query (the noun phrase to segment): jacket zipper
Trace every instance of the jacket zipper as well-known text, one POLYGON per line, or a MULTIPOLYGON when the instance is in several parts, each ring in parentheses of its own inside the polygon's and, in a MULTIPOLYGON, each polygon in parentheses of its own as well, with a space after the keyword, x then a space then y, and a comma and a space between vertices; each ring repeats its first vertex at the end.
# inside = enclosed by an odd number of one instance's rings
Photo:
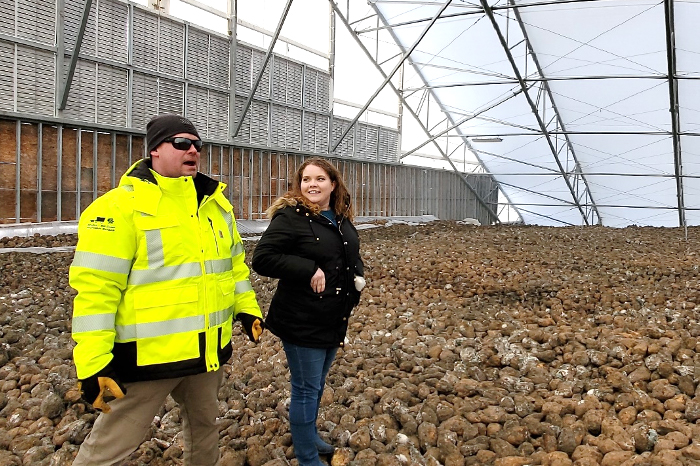
POLYGON ((216 246, 217 256, 219 255, 219 251, 218 242, 216 235, 215 229, 214 228, 212 219, 209 217, 208 216, 208 220, 211 228, 215 243, 216 246))
MULTIPOLYGON (((348 267, 353 267, 353 278, 354 276, 354 265, 349 264, 347 255, 347 251, 345 245, 344 235, 342 231, 342 223, 345 218, 343 215, 337 223, 337 229, 340 235, 341 239, 343 243, 343 253, 345 256, 345 261, 348 267)), ((321 215, 328 223, 329 226, 336 228, 332 221, 325 216, 321 215)), ((346 285, 350 290, 354 285, 354 281, 346 285)), ((341 288, 337 288, 336 290, 341 290, 341 288)), ((347 274, 345 274, 347 282, 347 274)))

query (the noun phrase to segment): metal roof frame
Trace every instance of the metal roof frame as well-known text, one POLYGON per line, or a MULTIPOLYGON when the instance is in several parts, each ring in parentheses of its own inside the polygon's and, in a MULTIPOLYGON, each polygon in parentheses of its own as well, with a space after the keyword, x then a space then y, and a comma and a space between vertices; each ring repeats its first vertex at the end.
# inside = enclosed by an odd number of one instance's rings
POLYGON ((236 137, 243 123, 244 119, 266 70, 267 65, 272 55, 274 47, 280 35, 283 26, 292 4, 293 0, 287 0, 286 4, 283 10, 274 33, 272 37, 259 71, 257 75, 244 105, 240 113, 240 117, 231 131, 231 137, 236 137))
MULTIPOLYGON (((399 89, 391 82, 391 78, 409 56, 411 51, 402 50, 402 58, 399 65, 395 66, 391 74, 387 75, 382 68, 376 58, 375 59, 353 30, 351 24, 333 0, 329 0, 333 10, 349 32, 356 43, 382 76, 384 81, 379 88, 360 110, 352 122, 348 125, 346 131, 331 145, 331 150, 334 151, 347 135, 352 126, 369 107, 374 99, 387 84, 396 94, 403 107, 408 110, 429 138, 429 142, 433 142, 443 159, 447 161, 469 189, 475 196, 478 202, 492 215, 496 222, 498 222, 499 215, 494 211, 492 206, 487 203, 471 185, 464 174, 460 172, 453 163, 449 156, 435 141, 435 137, 432 137, 430 130, 422 123, 419 117, 412 107, 407 103, 399 89)), ((445 8, 452 1, 448 0, 445 4, 445 8)), ((433 18, 437 21, 439 14, 433 18)), ((425 33, 429 30, 427 27, 425 33)))
MULTIPOLYGON (((526 220, 549 219, 556 224, 599 224, 621 226, 632 224, 667 225, 671 222, 663 212, 677 211, 677 227, 700 222, 695 206, 700 204, 700 169, 684 170, 683 153, 692 155, 699 133, 691 112, 700 112, 700 105, 683 99, 696 91, 700 70, 690 59, 696 47, 689 48, 687 39, 692 33, 689 16, 700 17, 700 4, 683 2, 680 24, 675 14, 680 2, 669 0, 648 3, 625 0, 591 0, 507 1, 485 0, 456 4, 440 11, 440 22, 429 16, 446 3, 436 0, 372 0, 368 2, 383 24, 361 28, 364 18, 354 21, 356 35, 388 31, 403 51, 415 35, 415 28, 428 24, 434 30, 446 31, 440 48, 425 40, 409 60, 419 80, 400 89, 403 99, 420 92, 429 92, 450 123, 446 128, 430 132, 427 140, 402 155, 409 155, 438 138, 460 138, 482 165, 483 169, 495 178, 512 207, 526 220), (474 65, 466 49, 464 60, 436 60, 459 36, 448 28, 468 19, 470 27, 486 17, 511 70, 506 73, 503 68, 474 65), (518 105, 526 101, 534 125, 497 117, 484 105, 480 113, 453 103, 444 106, 442 93, 482 87, 519 86, 518 105), (476 150, 469 142, 475 138, 518 138, 546 143, 551 160, 543 165, 542 153, 525 158, 505 152, 476 150), (655 29, 643 33, 664 40, 640 45, 639 56, 628 54, 615 43, 608 49, 602 39, 613 38, 615 29, 628 31, 642 21, 651 21, 655 29), (609 107, 601 106, 602 98, 589 103, 587 94, 571 95, 571 86, 578 81, 590 89, 634 87, 618 100, 609 99, 609 107), (544 19, 560 13, 571 16, 578 12, 587 12, 579 21, 581 28, 569 37, 559 29, 543 27, 544 19), (583 35, 586 24, 598 11, 618 15, 602 28, 583 35), (654 91, 645 108, 619 111, 615 104, 654 91), (659 89, 653 82, 666 83, 667 119, 660 118, 659 89), (664 66, 643 55, 655 54, 654 45, 664 47, 664 66), (549 195, 535 179, 557 179, 557 185, 549 195), (556 50, 542 38, 568 40, 567 46, 556 50), (562 218, 538 207, 562 207, 562 218), (490 129, 478 129, 474 120, 493 123, 490 129), (588 105, 591 110, 572 112, 572 101, 582 108, 588 105), (528 195, 556 199, 555 203, 541 202, 528 195), (609 150, 603 141, 610 140, 619 145, 609 150), (546 64, 541 63, 542 44, 545 48, 546 64), (679 50, 685 54, 682 66, 677 55, 679 50), (578 212, 579 220, 572 219, 571 208, 578 212), (537 167, 522 173, 521 165, 537 167), (590 51, 590 59, 582 54, 582 50, 590 51), (645 209, 650 211, 642 214, 631 213, 645 209), (528 183, 512 182, 515 177, 528 183), (562 185, 568 195, 562 198, 562 185), (565 112, 561 112, 560 103, 564 102, 565 112), (675 202, 667 202, 672 193, 675 202), (684 39, 680 49, 675 44, 684 39), (533 44, 531 34, 538 36, 533 44), (527 199, 516 193, 527 193, 527 199)), ((479 40, 493 40, 485 36, 481 25, 479 40)), ((637 38, 647 39, 636 28, 637 38)))
POLYGON ((681 155, 681 144, 679 132, 680 120, 679 111, 679 103, 676 62, 674 14, 673 0, 664 0, 664 6, 666 29, 666 42, 668 61, 668 77, 673 146, 674 154, 674 165, 675 169, 678 206, 679 224, 683 227, 687 227, 685 216, 685 205, 683 191, 683 177, 681 155))

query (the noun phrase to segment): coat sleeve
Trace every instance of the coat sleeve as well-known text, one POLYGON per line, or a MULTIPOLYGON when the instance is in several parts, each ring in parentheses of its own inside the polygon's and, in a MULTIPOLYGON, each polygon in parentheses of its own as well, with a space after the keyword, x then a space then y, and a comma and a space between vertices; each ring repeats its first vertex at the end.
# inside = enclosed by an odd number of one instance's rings
POLYGON ((360 243, 359 234, 354 224, 350 223, 352 230, 356 236, 358 245, 357 258, 354 269, 354 274, 364 277, 364 263, 362 259, 360 247, 360 243))
POLYGON ((127 284, 129 274, 136 250, 136 236, 131 216, 124 214, 117 201, 121 197, 113 195, 106 195, 91 204, 81 215, 78 228, 78 241, 74 257, 69 270, 69 283, 77 292, 73 305, 72 330, 72 337, 76 343, 73 353, 78 379, 84 379, 97 373, 111 362, 114 342, 116 334, 115 321, 118 306, 127 284))
POLYGON ((236 223, 234 218, 233 223, 233 245, 232 262, 233 278, 235 282, 235 287, 234 320, 239 313, 249 314, 263 318, 255 293, 249 278, 250 272, 248 267, 245 262, 245 254, 242 239, 237 229, 236 223))
POLYGON ((358 254, 358 257, 357 262, 355 266, 356 275, 358 275, 364 277, 364 264, 363 262, 360 254, 358 254))
POLYGON ((305 283, 309 281, 318 268, 317 264, 313 260, 293 254, 297 240, 297 236, 292 219, 284 213, 278 213, 273 218, 255 248, 252 260, 252 267, 260 275, 295 282, 305 283))

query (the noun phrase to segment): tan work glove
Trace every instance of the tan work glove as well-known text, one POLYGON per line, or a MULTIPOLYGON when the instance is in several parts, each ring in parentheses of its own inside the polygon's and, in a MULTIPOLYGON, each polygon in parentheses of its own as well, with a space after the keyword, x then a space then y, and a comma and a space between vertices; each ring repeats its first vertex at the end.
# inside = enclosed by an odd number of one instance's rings
POLYGON ((91 404, 94 408, 108 414, 112 410, 107 403, 115 399, 123 398, 126 393, 126 388, 119 382, 113 369, 108 365, 96 374, 85 379, 79 380, 78 387, 84 400, 91 404))
POLYGON ((257 343, 262 333, 264 328, 264 324, 260 318, 256 316, 250 314, 244 313, 238 313, 236 319, 241 321, 243 327, 250 341, 257 343))

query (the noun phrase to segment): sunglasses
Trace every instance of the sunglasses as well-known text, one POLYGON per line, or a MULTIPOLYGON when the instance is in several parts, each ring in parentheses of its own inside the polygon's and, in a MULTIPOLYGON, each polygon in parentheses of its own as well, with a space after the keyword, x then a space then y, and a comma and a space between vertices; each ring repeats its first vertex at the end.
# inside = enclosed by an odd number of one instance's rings
POLYGON ((182 150, 189 150, 193 144, 197 152, 201 151, 203 144, 203 140, 193 140, 188 138, 180 137, 176 137, 174 138, 170 138, 164 139, 164 142, 170 142, 175 149, 182 150))

